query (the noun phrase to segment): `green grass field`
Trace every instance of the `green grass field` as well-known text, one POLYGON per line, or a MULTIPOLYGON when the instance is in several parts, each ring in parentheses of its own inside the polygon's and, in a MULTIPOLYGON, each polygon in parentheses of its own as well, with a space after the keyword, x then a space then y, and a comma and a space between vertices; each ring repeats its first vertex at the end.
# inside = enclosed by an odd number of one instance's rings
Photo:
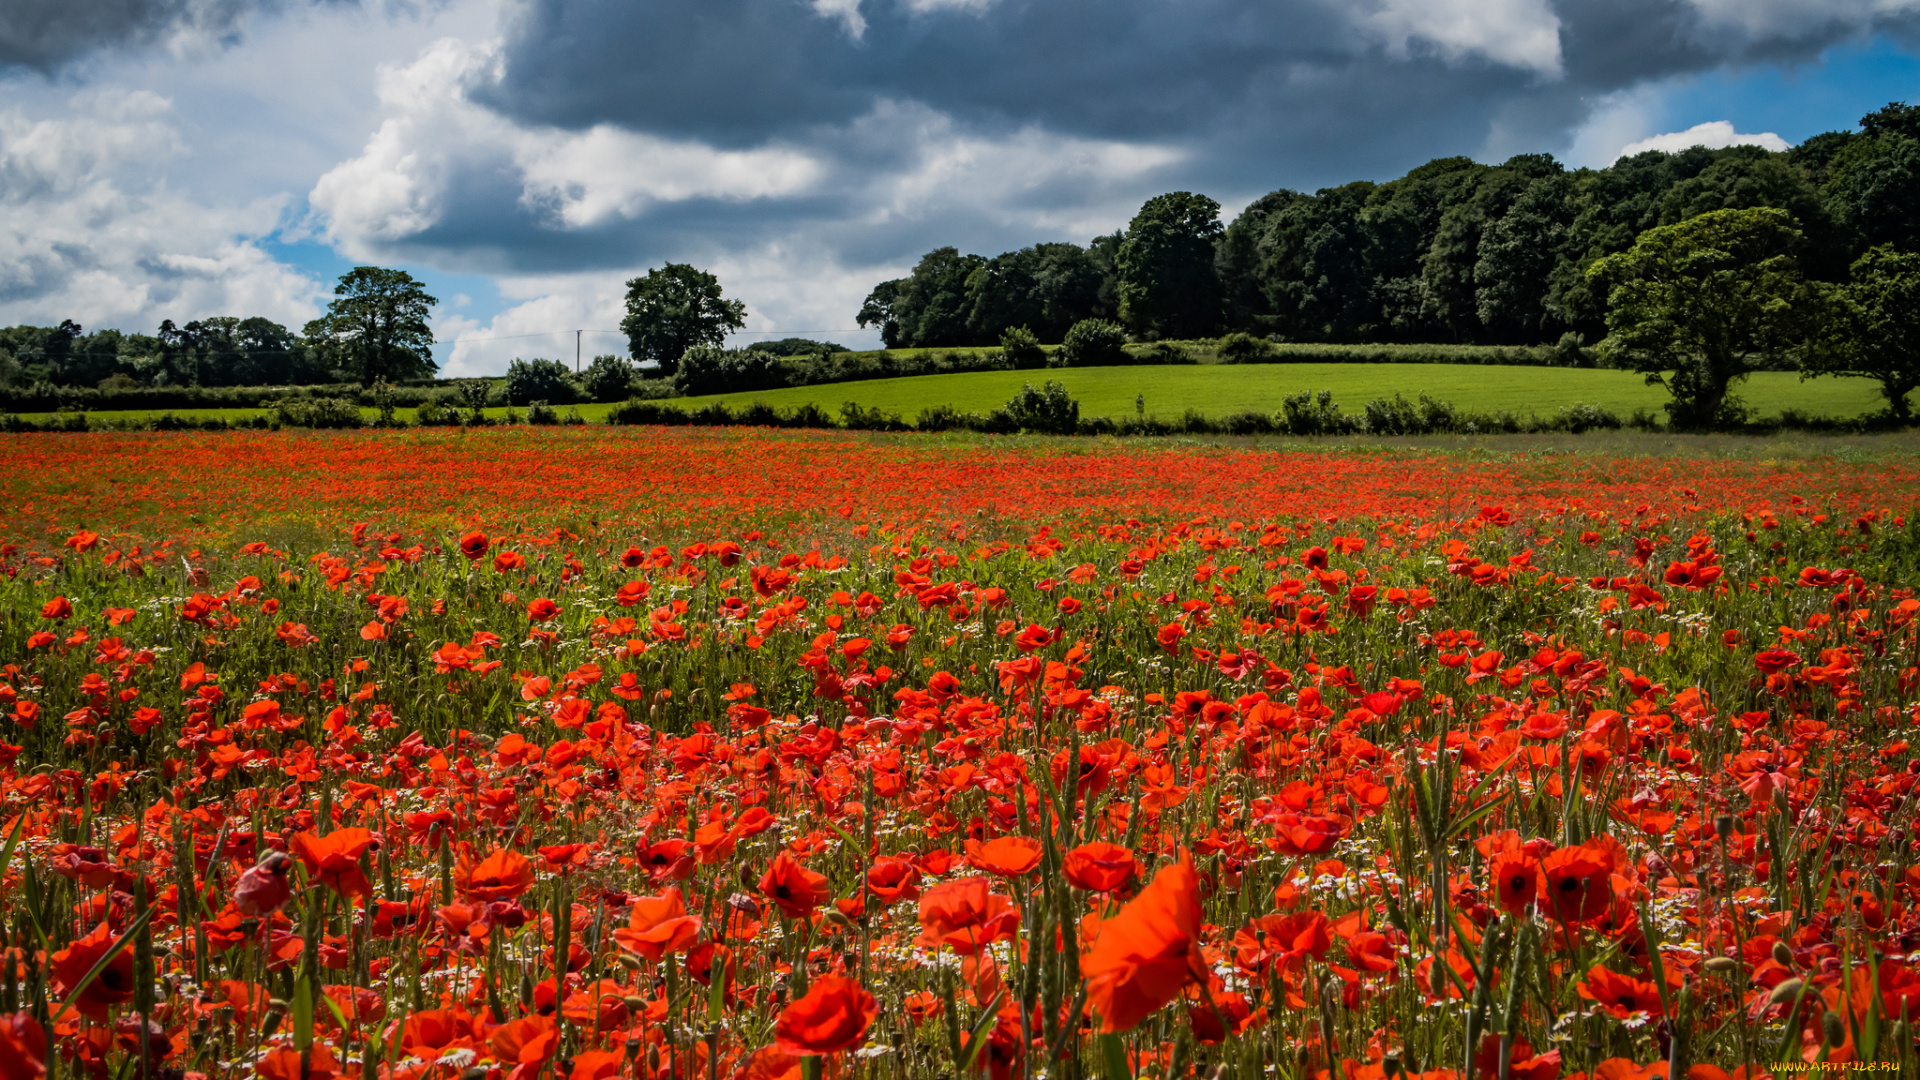
MULTIPOLYGON (((759 400, 783 409, 811 402, 832 413, 848 400, 912 418, 923 408, 946 403, 963 412, 985 412, 1002 405, 1026 384, 1059 380, 1080 403, 1082 417, 1132 415, 1140 397, 1148 414, 1173 419, 1191 408, 1211 418, 1244 411, 1275 412, 1289 393, 1328 390, 1347 413, 1359 412, 1370 399, 1401 393, 1411 399, 1424 393, 1470 411, 1547 415, 1574 404, 1600 405, 1626 417, 1639 407, 1657 411, 1668 399, 1665 389, 1646 385, 1642 376, 1616 371, 1560 368, 1422 364, 1284 364, 1278 365, 1090 368, 920 376, 679 399, 675 402, 690 408, 720 401, 735 407, 759 400)), ((1808 414, 1847 419, 1882 407, 1878 384, 1865 379, 1817 379, 1804 382, 1794 373, 1759 373, 1736 390, 1757 415, 1775 415, 1789 408, 1808 414)))
MULTIPOLYGON (((1425 393, 1468 411, 1548 415, 1575 404, 1602 406, 1625 418, 1639 407, 1658 412, 1668 398, 1663 388, 1647 386, 1639 375, 1616 371, 1538 367, 1424 364, 1317 364, 1150 366, 930 375, 676 399, 671 403, 690 409, 719 401, 735 408, 758 400, 783 409, 811 402, 834 415, 846 401, 895 413, 910 421, 926 406, 949 405, 963 412, 985 412, 1005 404, 1024 384, 1058 380, 1080 401, 1082 417, 1132 415, 1140 398, 1147 414, 1173 419, 1192 409, 1212 418, 1244 411, 1275 412, 1289 393, 1328 390, 1347 413, 1358 413, 1368 400, 1400 393, 1412 400, 1425 393)), ((1793 373, 1758 373, 1736 388, 1756 416, 1774 416, 1790 408, 1808 415, 1850 419, 1883 406, 1877 383, 1863 379, 1801 379, 1793 373)), ((176 416, 241 420, 265 413, 259 409, 174 410, 176 416)), ((143 422, 163 414, 158 411, 92 413, 98 419, 143 422)), ((603 420, 611 405, 585 404, 573 407, 589 422, 603 420)), ((400 409, 397 416, 413 421, 413 409, 400 409)), ((488 415, 501 419, 509 410, 495 407, 488 415)), ((43 421, 51 414, 31 414, 28 419, 43 421)), ((361 410, 371 420, 378 414, 371 408, 361 410)))

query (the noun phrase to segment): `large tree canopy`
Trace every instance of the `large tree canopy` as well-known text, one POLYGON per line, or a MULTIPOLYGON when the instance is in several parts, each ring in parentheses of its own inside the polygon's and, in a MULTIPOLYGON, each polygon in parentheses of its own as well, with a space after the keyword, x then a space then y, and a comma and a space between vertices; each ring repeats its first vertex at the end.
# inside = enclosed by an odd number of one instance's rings
POLYGON ((431 355, 433 336, 426 319, 438 301, 426 292, 424 286, 405 271, 361 265, 341 277, 325 315, 305 325, 305 337, 343 372, 367 386, 380 379, 393 381, 431 377, 437 369, 431 355))
POLYGON ((657 363, 663 374, 671 375, 688 349, 723 344, 729 332, 743 328, 747 312, 743 301, 725 299, 718 278, 687 264, 670 263, 627 282, 627 314, 620 328, 628 336, 631 354, 636 361, 657 363))
POLYGON ((1130 223, 1118 253, 1120 318, 1132 333, 1147 338, 1191 338, 1215 334, 1222 320, 1222 295, 1215 267, 1214 246, 1225 230, 1218 219, 1220 205, 1209 197, 1188 192, 1176 192, 1149 199, 1130 223))
POLYGON ((1804 278, 1794 254, 1804 241, 1790 214, 1778 208, 1723 209, 1646 231, 1629 250, 1597 261, 1588 274, 1609 286, 1608 336, 1602 350, 1621 366, 1647 374, 1649 382, 1666 386, 1674 397, 1667 407, 1675 426, 1702 429, 1736 417, 1730 387, 1753 371, 1788 366, 1805 351, 1817 324, 1817 297, 1804 278))

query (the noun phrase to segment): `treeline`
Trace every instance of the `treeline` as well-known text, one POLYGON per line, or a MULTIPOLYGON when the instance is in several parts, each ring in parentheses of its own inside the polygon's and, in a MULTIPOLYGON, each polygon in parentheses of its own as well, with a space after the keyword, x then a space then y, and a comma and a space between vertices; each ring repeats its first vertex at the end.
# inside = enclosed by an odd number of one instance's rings
POLYGON ((432 336, 425 319, 436 301, 405 271, 359 266, 340 278, 326 313, 296 332, 265 317, 220 316, 177 324, 165 319, 153 335, 106 328, 89 333, 71 319, 52 327, 20 325, 0 329, 0 389, 17 386, 117 390, 137 388, 246 387, 418 381, 432 378, 437 368, 431 356, 432 336))
POLYGON ((1548 154, 1521 155, 1490 167, 1460 156, 1431 161, 1386 184, 1361 181, 1308 193, 1282 189, 1257 199, 1229 224, 1209 197, 1179 191, 1149 200, 1125 231, 1078 244, 1042 244, 989 258, 944 247, 927 254, 908 277, 877 284, 856 316, 862 326, 878 326, 888 347, 945 347, 996 344, 1008 328, 1025 326, 1046 343, 1060 342, 1083 319, 1117 320, 1136 341, 1208 337, 1235 331, 1291 342, 1428 342, 1522 345, 1606 336, 1607 292, 1586 273, 1601 258, 1628 250, 1643 232, 1717 210, 1771 207, 1790 212, 1805 240, 1798 261, 1816 281, 1843 281, 1851 261, 1872 247, 1920 250, 1920 107, 1894 103, 1862 119, 1860 132, 1827 132, 1779 154, 1755 146, 1640 153, 1602 169, 1567 170, 1548 154))

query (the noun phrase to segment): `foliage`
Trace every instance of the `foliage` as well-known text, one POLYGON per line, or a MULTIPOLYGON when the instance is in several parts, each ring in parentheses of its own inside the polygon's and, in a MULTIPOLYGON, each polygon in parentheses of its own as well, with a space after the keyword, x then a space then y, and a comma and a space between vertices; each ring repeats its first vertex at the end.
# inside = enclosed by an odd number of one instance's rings
POLYGON ((504 382, 506 400, 512 405, 525 406, 537 401, 553 405, 570 403, 575 400, 577 392, 572 373, 564 363, 554 360, 536 358, 531 360, 516 358, 509 364, 504 382))
POLYGON ((673 384, 680 394, 694 396, 721 392, 757 390, 785 385, 781 375, 781 366, 775 354, 757 350, 731 350, 703 346, 688 350, 673 373, 673 384))
POLYGON ((1059 382, 1050 380, 1038 389, 1027 383, 1004 407, 1012 422, 1019 430, 1047 434, 1074 434, 1078 427, 1080 409, 1078 403, 1059 382))
POLYGON ((350 399, 338 398, 288 398, 271 403, 270 408, 276 423, 286 427, 320 429, 350 429, 363 427, 364 419, 358 405, 350 399))
POLYGON ((1078 367, 1110 366, 1129 362, 1125 350, 1126 332, 1119 324, 1102 319, 1087 319, 1075 324, 1068 332, 1056 356, 1061 366, 1078 367))
POLYGON ((1729 420, 1737 407, 1729 398, 1730 386, 1754 371, 1784 366, 1802 352, 1814 326, 1808 321, 1812 295, 1793 255, 1802 238, 1786 211, 1764 208, 1716 211, 1643 233, 1630 250, 1598 261, 1588 274, 1609 284, 1608 336, 1601 351, 1619 366, 1647 374, 1649 382, 1664 385, 1673 396, 1667 409, 1675 426, 1704 429, 1729 420))
POLYGON ((608 354, 595 357, 581 376, 579 382, 587 400, 597 402, 612 402, 624 400, 631 394, 636 372, 630 361, 623 357, 608 354))
POLYGON ((729 331, 743 329, 747 312, 743 301, 725 299, 719 281, 714 275, 685 264, 668 264, 627 282, 627 314, 620 327, 629 339, 631 354, 636 361, 656 363, 665 375, 673 375, 682 356, 692 348, 722 346, 729 331))
POLYGON ((431 357, 433 338, 426 318, 438 302, 407 272, 361 265, 341 276, 326 314, 304 326, 305 338, 329 364, 367 387, 381 377, 393 381, 430 377, 437 367, 431 357))
POLYGON ((1221 316, 1221 288, 1214 264, 1214 246, 1225 230, 1218 218, 1220 205, 1208 197, 1187 192, 1175 192, 1149 199, 1131 221, 1118 253, 1119 320, 1136 336, 1144 338, 1189 338, 1209 336, 1217 331, 1221 316))
POLYGON ((1016 370, 1038 369, 1047 365, 1048 357, 1038 338, 1033 332, 1023 325, 1010 327, 1000 335, 999 345, 1007 365, 1016 370))
POLYGON ((1861 257, 1851 267, 1852 281, 1833 290, 1829 319, 1819 347, 1812 351, 1803 370, 1806 375, 1849 375, 1875 379, 1880 383, 1890 412, 1898 423, 1908 423, 1912 411, 1907 396, 1920 385, 1920 254, 1879 246, 1861 257))
POLYGON ((789 337, 776 340, 756 342, 747 346, 748 350, 768 352, 778 356, 790 356, 828 354, 848 351, 845 347, 837 343, 797 337, 789 337))

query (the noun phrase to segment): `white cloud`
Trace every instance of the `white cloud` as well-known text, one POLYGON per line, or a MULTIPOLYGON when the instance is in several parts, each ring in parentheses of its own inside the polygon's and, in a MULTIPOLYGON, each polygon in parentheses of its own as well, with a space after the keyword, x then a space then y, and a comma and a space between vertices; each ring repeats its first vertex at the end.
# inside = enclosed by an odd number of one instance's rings
POLYGON ((817 161, 797 151, 778 147, 726 152, 697 143, 664 139, 602 125, 578 132, 520 125, 468 99, 467 87, 498 76, 497 47, 449 38, 431 45, 412 63, 382 70, 380 98, 390 113, 358 154, 319 177, 308 199, 325 220, 327 236, 357 257, 368 257, 381 246, 417 234, 441 219, 451 190, 475 176, 505 173, 519 186, 519 202, 561 228, 578 229, 640 215, 655 204, 700 198, 742 201, 803 193, 815 185, 823 172, 817 161))
POLYGON ((315 281, 273 260, 258 239, 273 230, 286 210, 286 198, 270 196, 224 205, 208 205, 172 189, 161 176, 164 163, 186 154, 170 101, 152 92, 99 90, 72 97, 58 119, 34 119, 18 109, 0 112, 0 292, 8 321, 50 323, 69 317, 87 326, 106 324, 150 331, 165 317, 180 321, 220 314, 262 315, 296 325, 318 312, 321 289, 315 281))
POLYGON ((1722 120, 1702 123, 1682 131, 1654 135, 1627 144, 1614 156, 1614 160, 1652 150, 1675 152, 1698 146, 1717 149, 1737 145, 1757 145, 1772 151, 1786 151, 1791 145, 1776 133, 1741 134, 1736 132, 1732 122, 1722 120))
POLYGON ((856 40, 863 37, 867 24, 860 10, 861 0, 811 0, 814 11, 824 17, 840 19, 847 34, 856 40))
POLYGON ((1537 72, 1544 76, 1557 77, 1563 73, 1559 18, 1547 0, 1374 0, 1366 4, 1346 8, 1360 30, 1386 46, 1390 55, 1405 57, 1419 41, 1454 62, 1475 54, 1496 63, 1537 72))

